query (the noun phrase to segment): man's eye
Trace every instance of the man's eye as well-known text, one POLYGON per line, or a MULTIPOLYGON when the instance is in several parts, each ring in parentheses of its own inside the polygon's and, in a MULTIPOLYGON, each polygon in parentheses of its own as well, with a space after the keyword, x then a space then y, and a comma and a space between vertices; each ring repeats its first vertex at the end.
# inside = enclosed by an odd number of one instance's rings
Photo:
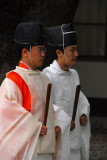
POLYGON ((44 53, 46 53, 46 48, 43 48, 44 53))
POLYGON ((43 51, 43 48, 39 48, 39 51, 43 51))
POLYGON ((73 49, 71 49, 70 52, 74 52, 77 51, 77 48, 73 49))
POLYGON ((46 52, 46 48, 39 48, 39 51, 42 52, 46 52))
POLYGON ((75 50, 76 49, 71 49, 70 52, 74 52, 75 50))

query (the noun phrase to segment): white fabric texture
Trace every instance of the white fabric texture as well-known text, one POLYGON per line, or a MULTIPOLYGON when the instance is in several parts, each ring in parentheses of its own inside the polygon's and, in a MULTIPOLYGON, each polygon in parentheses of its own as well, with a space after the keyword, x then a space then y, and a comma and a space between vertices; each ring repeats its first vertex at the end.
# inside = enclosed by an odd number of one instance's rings
MULTIPOLYGON (((15 67, 17 68, 13 71, 18 73, 24 80, 28 86, 31 96, 31 113, 25 110, 22 106, 22 99, 23 101, 22 93, 14 82, 7 78, 4 81, 1 86, 0 91, 0 159, 5 160, 38 160, 37 157, 37 151, 38 143, 40 138, 39 135, 43 119, 45 108, 45 104, 47 87, 48 83, 50 83, 49 79, 43 73, 25 69, 20 67, 15 67)), ((50 149, 52 144, 52 153, 55 153, 55 138, 54 127, 58 125, 56 119, 55 113, 52 107, 52 104, 50 100, 48 117, 47 124, 48 130, 51 131, 53 136, 50 147, 50 149)), ((42 140, 41 139, 41 144, 42 142, 44 143, 46 148, 45 153, 48 155, 49 146, 47 149, 47 143, 42 140)), ((46 139, 46 142, 48 139, 48 135, 46 139)), ((41 148, 38 149, 41 150, 41 148)))
POLYGON ((80 150, 71 149, 70 152, 70 157, 72 157, 72 159, 70 160, 74 159, 72 160, 82 160, 81 157, 80 150))
POLYGON ((71 160, 73 156, 74 157, 76 158, 72 160, 76 160, 77 157, 72 155, 71 154, 70 152, 74 153, 70 150, 80 150, 81 152, 81 160, 88 160, 89 158, 89 151, 90 131, 90 124, 89 120, 90 106, 87 99, 86 98, 82 92, 80 92, 79 100, 78 105, 75 122, 76 124, 76 128, 72 131, 70 131, 70 127, 72 116, 73 107, 75 94, 76 87, 79 83, 80 85, 79 77, 77 73, 74 69, 69 69, 69 71, 67 71, 61 70, 61 69, 56 60, 54 60, 54 61, 50 66, 50 67, 45 68, 43 71, 50 79, 53 85, 53 89, 52 93, 53 98, 54 110, 55 110, 57 114, 57 118, 59 123, 62 130, 62 146, 61 159, 59 160, 71 160), (80 117, 82 114, 86 114, 88 118, 88 122, 86 126, 84 127, 83 128, 80 124, 80 117))
POLYGON ((38 160, 54 160, 54 158, 52 154, 47 154, 49 155, 43 154, 41 155, 39 155, 37 156, 38 160))

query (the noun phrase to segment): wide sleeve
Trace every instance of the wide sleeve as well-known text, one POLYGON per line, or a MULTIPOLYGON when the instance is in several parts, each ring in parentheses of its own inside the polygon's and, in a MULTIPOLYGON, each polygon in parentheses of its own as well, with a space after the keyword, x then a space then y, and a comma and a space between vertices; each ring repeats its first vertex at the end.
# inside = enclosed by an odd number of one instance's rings
MULTIPOLYGON (((79 105, 80 109, 80 116, 83 114, 87 115, 88 121, 86 125, 85 126, 81 126, 82 132, 83 141, 85 148, 86 155, 86 160, 90 159, 89 158, 89 155, 90 143, 91 129, 89 116, 90 112, 90 105, 87 99, 83 93, 81 91, 80 93, 79 105)), ((82 147, 81 151, 82 151, 82 155, 84 158, 84 150, 82 150, 84 147, 82 147)))
POLYGON ((82 114, 86 114, 88 117, 90 113, 90 105, 86 97, 85 96, 81 90, 80 93, 79 99, 80 109, 80 117, 82 114))
MULTIPOLYGON (((80 91, 79 99, 78 103, 79 113, 79 117, 83 114, 87 115, 88 121, 86 125, 85 126, 81 126, 82 135, 83 141, 82 148, 81 146, 82 159, 86 159, 87 160, 89 159, 89 153, 90 143, 91 129, 89 116, 90 114, 90 105, 87 98, 86 97, 82 91, 80 91), (85 148, 86 157, 84 158, 84 146, 85 148)), ((74 82, 76 83, 76 85, 80 84, 79 76, 77 72, 77 71, 72 69, 71 72, 72 70, 74 82)))
POLYGON ((13 83, 10 79, 6 78, 2 84, 0 90, 0 159, 7 160, 14 160, 31 138, 35 133, 37 137, 38 140, 38 138, 41 126, 41 123, 36 120, 31 113, 27 111, 23 108, 21 104, 22 102, 22 97, 21 93, 19 89, 14 82, 13 83))

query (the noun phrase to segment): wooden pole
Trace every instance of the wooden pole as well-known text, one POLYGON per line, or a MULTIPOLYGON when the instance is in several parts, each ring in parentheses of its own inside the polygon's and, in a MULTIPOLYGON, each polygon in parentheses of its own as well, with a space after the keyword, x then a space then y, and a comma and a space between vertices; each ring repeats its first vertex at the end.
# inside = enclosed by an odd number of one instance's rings
POLYGON ((47 122, 48 112, 50 99, 51 89, 51 84, 48 84, 47 89, 46 102, 45 107, 44 120, 43 125, 46 126, 47 122))
POLYGON ((80 91, 81 87, 80 85, 77 85, 75 95, 74 105, 73 108, 72 121, 76 122, 75 121, 75 120, 77 108, 79 96, 80 91))

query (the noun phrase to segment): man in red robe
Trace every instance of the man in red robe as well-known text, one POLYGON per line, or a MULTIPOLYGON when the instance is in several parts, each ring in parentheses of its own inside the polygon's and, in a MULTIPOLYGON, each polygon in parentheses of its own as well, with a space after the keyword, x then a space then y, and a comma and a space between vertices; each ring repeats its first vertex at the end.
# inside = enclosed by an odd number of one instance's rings
POLYGON ((41 27, 39 23, 33 22, 23 22, 18 25, 16 29, 14 41, 21 47, 21 59, 16 69, 7 73, 6 77, 1 86, 0 91, 0 159, 3 160, 48 160, 59 159, 56 154, 56 147, 58 152, 58 141, 56 142, 55 136, 56 138, 55 132, 58 133, 60 129, 59 128, 56 120, 56 116, 51 103, 51 99, 50 99, 48 115, 47 122, 47 126, 43 125, 45 110, 46 97, 47 87, 50 82, 48 78, 42 73, 38 70, 36 68, 41 66, 43 63, 45 55, 44 51, 45 47, 44 44, 44 40, 41 27))

